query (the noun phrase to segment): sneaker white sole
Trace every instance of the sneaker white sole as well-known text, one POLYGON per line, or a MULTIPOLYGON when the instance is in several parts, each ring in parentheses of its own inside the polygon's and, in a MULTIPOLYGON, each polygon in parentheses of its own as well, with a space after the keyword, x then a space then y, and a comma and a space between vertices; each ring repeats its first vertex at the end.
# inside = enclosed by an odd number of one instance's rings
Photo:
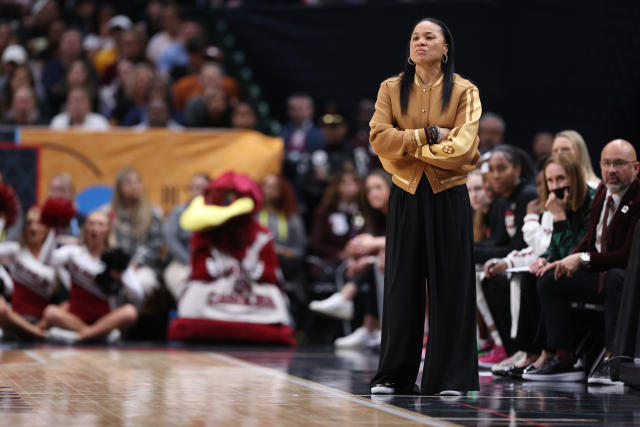
POLYGON ((444 390, 439 393, 440 396, 463 396, 463 394, 461 391, 453 390, 444 390))
POLYGON ((384 386, 380 385, 375 385, 377 386, 371 387, 371 394, 385 394, 389 395, 395 393, 395 388, 393 387, 384 386))
POLYGON ((571 372, 569 373, 563 373, 543 375, 529 374, 523 374, 522 378, 525 380, 534 381, 560 381, 571 382, 582 381, 586 378, 584 372, 571 372))
POLYGON ((609 378, 600 378, 592 377, 587 379, 589 384, 603 385, 614 386, 619 385, 623 385, 625 384, 621 381, 614 381, 609 378))
POLYGON ((341 319, 342 320, 352 320, 353 316, 353 313, 345 313, 328 310, 324 308, 310 305, 309 306, 309 310, 327 316, 341 319))

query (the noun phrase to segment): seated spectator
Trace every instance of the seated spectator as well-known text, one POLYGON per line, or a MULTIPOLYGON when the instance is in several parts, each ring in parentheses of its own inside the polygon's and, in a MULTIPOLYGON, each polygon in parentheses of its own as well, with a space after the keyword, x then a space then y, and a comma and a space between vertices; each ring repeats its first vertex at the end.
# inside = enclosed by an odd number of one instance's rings
POLYGON ((182 12, 180 6, 174 2, 162 5, 162 12, 161 24, 162 30, 154 34, 150 39, 146 49, 146 56, 153 64, 157 64, 165 50, 178 40, 179 33, 183 22, 182 17, 182 12))
POLYGON ((346 259, 345 247, 349 240, 359 234, 364 224, 364 219, 361 213, 361 208, 358 197, 361 190, 361 184, 357 175, 351 170, 346 170, 333 177, 316 212, 313 221, 310 249, 312 253, 334 268, 346 259))
POLYGON ((552 146, 554 138, 554 135, 546 131, 542 131, 535 134, 533 139, 532 146, 532 152, 536 161, 549 156, 552 154, 552 146))
MULTIPOLYGON (((355 147, 356 159, 365 158, 362 162, 365 166, 366 170, 371 170, 383 167, 377 155, 374 151, 369 141, 370 128, 369 123, 373 115, 375 108, 375 102, 370 99, 362 99, 358 104, 357 111, 355 115, 353 145, 355 147), (363 153, 363 155, 358 153, 363 153)), ((358 167, 359 171, 362 168, 358 167)))
MULTIPOLYGON (((507 145, 501 145, 493 148, 489 162, 490 174, 495 192, 502 198, 497 214, 499 219, 502 223, 498 230, 489 240, 474 244, 475 259, 477 263, 483 263, 493 257, 503 257, 513 250, 523 249, 526 245, 523 239, 522 229, 528 203, 536 197, 536 190, 530 183, 533 173, 529 158, 523 151, 507 145)), ((479 364, 484 367, 490 368, 493 364, 501 362, 513 353, 512 342, 510 338, 510 318, 509 283, 505 276, 498 276, 482 281, 478 298, 486 300, 492 316, 492 320, 487 320, 488 327, 494 322, 497 333, 492 334, 494 345, 490 352, 479 358, 479 364)))
POLYGON ((84 228, 83 245, 66 245, 54 251, 50 261, 52 266, 65 268, 71 278, 69 293, 69 300, 61 305, 50 305, 45 309, 44 317, 48 325, 53 326, 46 332, 46 337, 53 340, 70 343, 104 339, 110 342, 119 340, 122 333, 135 323, 138 317, 138 307, 142 300, 143 293, 132 267, 128 265, 128 258, 108 252, 109 218, 104 213, 96 211, 88 215, 84 228))
MULTIPOLYGON (((546 264, 563 258, 569 254, 585 235, 588 225, 591 206, 595 191, 587 186, 582 168, 575 158, 559 153, 549 158, 541 169, 544 176, 541 201, 553 219, 551 236, 546 249, 531 246, 519 251, 513 251, 503 259, 490 260, 484 265, 485 277, 490 278, 497 275, 505 274, 507 268, 528 267, 534 275, 540 276, 546 264), (562 198, 558 197, 558 193, 562 194, 562 198)), ((518 326, 514 348, 528 353, 510 366, 503 366, 507 375, 522 375, 526 367, 534 363, 539 358, 540 348, 534 343, 540 318, 540 307, 535 288, 535 281, 531 275, 518 276, 520 287, 520 303, 518 307, 521 316, 512 319, 518 326)), ((540 367, 544 359, 541 359, 536 367, 540 367)))
POLYGON ((65 82, 65 78, 68 69, 74 61, 81 59, 82 55, 82 37, 80 31, 73 29, 69 29, 63 33, 56 55, 45 64, 42 73, 42 83, 44 87, 48 103, 53 114, 57 114, 60 110, 68 96, 65 82))
POLYGON ((65 90, 68 92, 72 88, 81 86, 88 89, 91 101, 91 110, 95 112, 98 108, 98 93, 96 87, 96 82, 94 72, 90 65, 86 62, 82 60, 76 60, 71 63, 65 76, 65 90))
POLYGON ((162 260, 161 253, 164 242, 162 232, 162 212, 159 208, 148 203, 144 196, 143 184, 139 173, 130 167, 125 167, 119 171, 116 177, 112 202, 105 209, 113 220, 109 236, 109 243, 111 247, 118 247, 131 256, 135 272, 146 297, 160 287, 160 278, 162 260))
POLYGON ((350 320, 354 313, 354 301, 359 293, 364 293, 362 325, 349 335, 336 339, 334 345, 339 348, 351 348, 372 347, 380 345, 381 336, 379 319, 381 311, 377 297, 378 283, 381 279, 379 273, 383 265, 385 243, 386 221, 389 198, 392 184, 390 175, 382 170, 373 170, 365 180, 365 195, 363 203, 363 213, 365 220, 363 232, 349 241, 346 246, 346 253, 348 257, 347 282, 343 288, 326 299, 321 301, 312 301, 309 305, 310 309, 324 314, 350 320))
MULTIPOLYGON (((322 198, 330 178, 343 171, 347 164, 351 167, 355 166, 353 147, 347 138, 348 128, 345 118, 339 114, 326 114, 321 117, 320 122, 325 139, 326 145, 311 152, 309 156, 303 156, 298 164, 298 170, 307 170, 304 174, 299 172, 297 183, 305 201, 305 207, 307 211, 307 222, 310 223, 311 219, 310 215, 315 209, 322 198)), ((358 176, 366 176, 366 171, 356 170, 358 176)))
POLYGON ((210 182, 209 176, 203 173, 197 173, 191 178, 188 189, 189 195, 189 199, 186 203, 176 206, 170 213, 163 227, 163 233, 167 246, 170 262, 164 271, 163 276, 166 286, 176 300, 189 275, 189 261, 191 232, 183 229, 180 225, 180 217, 187 208, 190 202, 197 196, 202 194, 204 189, 210 182))
MULTIPOLYGON (((47 325, 43 317, 43 313, 47 305, 51 302, 56 286, 56 274, 53 268, 45 264, 45 253, 41 251, 50 229, 40 222, 41 212, 39 207, 35 206, 27 211, 24 227, 21 232, 20 242, 0 242, 0 258, 8 261, 7 267, 10 276, 4 275, 2 282, 4 282, 4 293, 11 296, 11 305, 4 299, 0 291, 0 326, 5 332, 12 332, 22 337, 43 339, 47 325)), ((4 271, 1 265, 0 270, 4 271)))
MULTIPOLYGON (((75 187, 71 176, 67 172, 62 172, 55 175, 50 181, 48 197, 57 198, 61 198, 69 200, 75 205, 75 187)), ((81 233, 81 228, 83 225, 86 217, 80 213, 76 213, 76 217, 72 218, 67 228, 63 230, 57 229, 57 242, 63 244, 75 244, 80 243, 81 233)))
MULTIPOLYGON (((488 163, 484 162, 481 167, 470 172, 467 178, 467 187, 469 194, 470 203, 473 210, 473 227, 474 243, 485 241, 490 238, 492 232, 499 224, 497 220, 489 215, 490 209, 494 210, 498 207, 494 200, 496 196, 489 183, 488 170, 489 172, 488 163), (485 173, 482 172, 484 167, 485 173)), ((477 301, 478 309, 477 319, 478 325, 478 337, 479 353, 484 353, 492 349, 493 343, 490 337, 490 326, 493 330, 494 334, 497 334, 494 323, 487 324, 487 320, 490 315, 486 302, 477 301), (482 315, 481 306, 484 311, 484 316, 482 315)))
POLYGON ((67 25, 63 19, 54 19, 49 25, 46 36, 46 42, 42 44, 42 47, 37 47, 32 54, 37 60, 40 60, 46 63, 53 58, 58 50, 62 36, 67 29, 67 25))
POLYGON ((257 219, 261 225, 270 229, 274 237, 275 248, 285 280, 285 291, 294 295, 300 286, 304 269, 304 259, 306 252, 307 238, 304 225, 301 218, 297 212, 298 208, 296 198, 291 185, 282 175, 270 174, 263 179, 262 188, 264 199, 264 207, 258 214, 257 219))
MULTIPOLYGON (((602 149, 601 162, 603 181, 598 187, 593 200, 588 228, 584 237, 570 255, 546 265, 537 273, 542 275, 537 284, 546 335, 545 347, 556 352, 542 355, 545 359, 539 366, 523 373, 523 379, 537 381, 552 379, 556 381, 577 381, 585 378, 584 369, 574 367, 576 340, 570 304, 574 302, 604 303, 605 342, 606 350, 612 348, 626 265, 629 259, 629 254, 634 227, 640 217, 640 181, 637 176, 640 169, 635 150, 629 142, 622 140, 613 140, 602 149)), ((605 358, 589 382, 612 384, 609 369, 609 360, 605 358)))
POLYGON ((238 83, 234 78, 225 75, 222 65, 218 62, 213 62, 221 58, 210 56, 217 53, 221 50, 213 46, 207 47, 203 46, 203 41, 199 39, 192 39, 187 41, 187 50, 189 58, 189 74, 177 80, 172 87, 175 102, 174 106, 176 110, 182 111, 190 99, 194 97, 201 96, 208 88, 222 88, 230 99, 237 99, 239 94, 238 83))
MULTIPOLYGON (((283 163, 283 174, 293 185, 302 207, 306 207, 303 178, 308 171, 304 166, 300 168, 299 164, 308 164, 311 153, 324 147, 326 143, 322 130, 314 124, 314 102, 310 95, 302 93, 295 93, 287 98, 287 113, 289 122, 283 128, 280 135, 285 141, 285 151, 283 163)), ((304 209, 308 217, 313 214, 313 209, 304 209)))
POLYGON ((171 118, 168 103, 164 100, 160 98, 155 98, 150 101, 147 107, 145 119, 140 123, 134 126, 133 129, 139 131, 143 131, 152 128, 166 128, 174 131, 184 129, 181 125, 171 118))
POLYGON ((487 195, 483 183, 483 176, 480 169, 475 169, 468 174, 466 185, 469 193, 470 204, 474 212, 474 242, 478 242, 486 240, 488 236, 486 225, 484 222, 483 215, 489 207, 491 201, 487 195))
POLYGON ((492 258, 504 256, 514 249, 521 249, 525 246, 522 236, 522 227, 526 213, 527 204, 536 197, 536 191, 531 183, 533 172, 528 156, 523 151, 507 145, 495 146, 495 154, 492 150, 489 162, 489 177, 497 202, 495 212, 490 214, 499 220, 499 225, 488 240, 484 242, 477 243, 474 248, 476 263, 483 263, 492 258))
MULTIPOLYGON (((27 40, 36 39, 47 35, 47 29, 52 23, 60 18, 60 7, 57 1, 37 1, 35 2, 30 2, 30 14, 27 15, 23 21, 22 36, 27 40)), ((25 11, 29 12, 29 6, 25 11)))
POLYGON ((16 66, 8 76, 8 80, 0 95, 0 110, 2 115, 5 116, 12 105, 13 98, 16 91, 23 86, 29 87, 33 91, 35 98, 37 108, 41 111, 43 118, 46 116, 46 111, 48 111, 44 101, 44 94, 40 85, 35 80, 27 64, 16 66))
POLYGON ((149 94, 152 82, 155 76, 152 68, 145 64, 141 64, 136 66, 134 71, 123 84, 123 88, 116 96, 116 104, 111 116, 111 121, 117 125, 124 126, 132 126, 140 122, 145 107, 149 100, 149 94))
MULTIPOLYGON (((15 70, 20 67, 27 65, 28 56, 24 47, 19 44, 13 44, 5 46, 0 46, 2 49, 2 54, 0 80, 0 89, 5 90, 10 80, 10 76, 14 74, 15 70)), ((4 27, 4 25, 0 23, 0 29, 4 27)), ((24 81, 19 84, 23 86, 24 81)))
POLYGON ((96 56, 94 60, 96 67, 99 71, 100 80, 101 84, 110 84, 117 75, 117 64, 121 61, 129 61, 135 64, 144 63, 144 53, 145 39, 143 33, 136 29, 131 28, 131 24, 127 17, 122 15, 118 15, 110 19, 108 24, 113 37, 113 41, 110 47, 99 52, 96 56))
POLYGON ((71 89, 68 94, 66 106, 66 111, 58 114, 51 120, 50 128, 54 130, 66 130, 74 128, 80 128, 85 130, 98 131, 104 131, 109 129, 109 123, 103 116, 97 113, 91 112, 91 102, 89 92, 87 88, 78 86, 71 89))
POLYGON ((115 126, 121 119, 124 112, 120 111, 119 119, 115 115, 115 110, 117 105, 126 101, 129 106, 131 101, 127 100, 126 90, 127 82, 132 81, 135 70, 133 62, 125 60, 121 60, 116 64, 115 71, 115 75, 110 84, 101 86, 99 90, 100 106, 100 110, 105 116, 109 118, 111 124, 115 126))
POLYGON ((189 63, 189 59, 186 45, 188 40, 197 39, 203 39, 203 30, 199 23, 195 21, 184 21, 181 25, 177 38, 160 56, 156 64, 156 69, 159 74, 165 78, 171 77, 173 81, 186 75, 189 63))
POLYGON ((229 99, 225 92, 219 88, 211 88, 206 91, 202 97, 197 97, 193 98, 188 102, 184 113, 184 117, 186 125, 192 127, 218 127, 227 128, 231 126, 230 117, 230 110, 229 99))
POLYGON ((254 106, 250 103, 246 101, 241 101, 236 104, 233 109, 231 116, 231 127, 239 129, 257 129, 258 123, 258 119, 256 111, 254 106))
POLYGON ((578 132, 571 130, 568 130, 557 133, 554 139, 552 147, 552 153, 565 152, 575 157, 582 166, 588 185, 595 189, 600 183, 600 179, 595 175, 587 146, 583 138, 578 132))
POLYGON ((506 131, 506 125, 504 119, 498 114, 491 112, 484 112, 479 120, 478 131, 478 136, 480 141, 479 146, 479 151, 483 154, 492 151, 494 147, 504 144, 504 139, 506 131))
POLYGON ((35 93, 29 86, 22 86, 15 91, 11 103, 11 108, 5 115, 2 124, 9 125, 29 126, 46 125, 47 123, 43 118, 38 108, 35 93))

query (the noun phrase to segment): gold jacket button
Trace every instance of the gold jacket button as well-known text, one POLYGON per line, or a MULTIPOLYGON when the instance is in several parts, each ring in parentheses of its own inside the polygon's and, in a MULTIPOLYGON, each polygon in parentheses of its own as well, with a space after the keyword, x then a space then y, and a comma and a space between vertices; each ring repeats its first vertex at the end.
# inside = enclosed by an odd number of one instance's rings
POLYGON ((424 88, 421 90, 424 92, 426 92, 426 89, 424 88))
POLYGON ((424 109, 422 109, 421 112, 424 113, 427 111, 424 109))

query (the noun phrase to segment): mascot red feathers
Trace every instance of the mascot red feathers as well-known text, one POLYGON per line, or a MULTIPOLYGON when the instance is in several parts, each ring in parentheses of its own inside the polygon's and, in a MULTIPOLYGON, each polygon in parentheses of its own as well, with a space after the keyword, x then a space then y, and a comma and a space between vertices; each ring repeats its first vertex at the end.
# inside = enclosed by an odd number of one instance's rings
POLYGON ((182 215, 180 223, 183 228, 194 232, 191 241, 191 277, 178 298, 178 318, 171 325, 169 334, 172 339, 195 338, 212 338, 263 341, 292 342, 287 298, 280 287, 281 277, 278 259, 270 231, 255 220, 253 215, 261 209, 262 195, 258 186, 249 176, 227 172, 210 183, 201 196, 196 197, 182 215))

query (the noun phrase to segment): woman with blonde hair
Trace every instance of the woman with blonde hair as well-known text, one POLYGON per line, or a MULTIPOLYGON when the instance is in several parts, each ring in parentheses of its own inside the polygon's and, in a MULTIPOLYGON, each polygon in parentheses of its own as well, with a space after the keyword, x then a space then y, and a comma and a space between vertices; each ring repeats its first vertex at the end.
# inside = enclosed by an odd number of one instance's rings
POLYGON ((138 318, 138 311, 143 295, 141 287, 127 257, 117 250, 110 250, 108 241, 110 222, 105 212, 95 211, 89 214, 83 228, 83 245, 65 245, 53 251, 48 263, 55 268, 63 268, 70 274, 69 301, 61 305, 52 304, 46 307, 43 315, 49 328, 44 336, 50 340, 71 343, 104 339, 108 342, 118 341, 122 333, 134 324, 138 318))
POLYGON ((593 168, 588 150, 584 139, 577 131, 571 130, 564 130, 556 134, 552 146, 552 154, 556 154, 560 152, 566 152, 576 158, 580 164, 583 170, 587 184, 594 189, 598 186, 600 180, 595 173, 593 168))
POLYGON ((157 207, 149 203, 144 196, 143 184, 139 173, 131 167, 125 167, 119 171, 116 177, 112 202, 108 208, 109 213, 113 221, 109 236, 109 244, 113 247, 120 247, 130 256, 138 278, 146 296, 152 293, 160 284, 159 280, 161 268, 161 260, 160 255, 164 242, 162 231, 162 211, 157 207))

